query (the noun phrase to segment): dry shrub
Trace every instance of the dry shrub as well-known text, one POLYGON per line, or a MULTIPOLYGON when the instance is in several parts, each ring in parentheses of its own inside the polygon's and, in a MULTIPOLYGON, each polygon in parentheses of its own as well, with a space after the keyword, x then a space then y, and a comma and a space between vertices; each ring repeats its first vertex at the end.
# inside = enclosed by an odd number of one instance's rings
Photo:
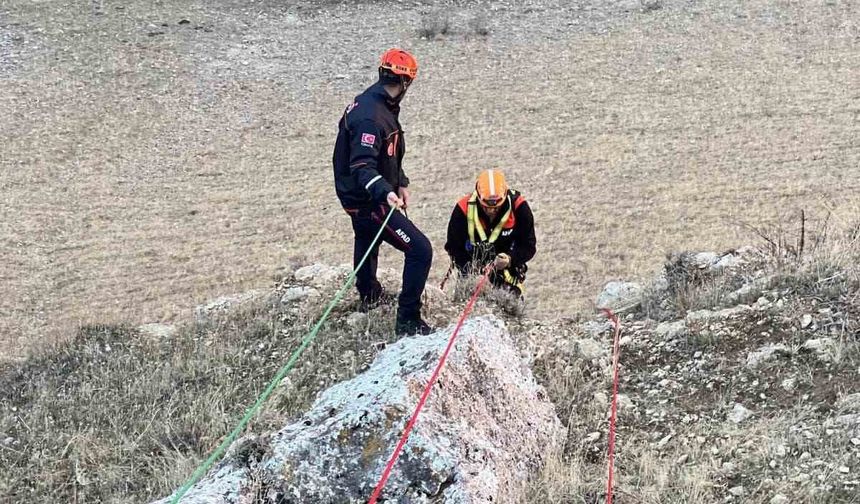
POLYGON ((474 34, 479 36, 484 37, 488 36, 491 32, 489 19, 487 15, 482 13, 476 15, 469 20, 469 26, 470 32, 474 34))
POLYGON ((432 39, 439 35, 448 35, 451 31, 451 19, 449 14, 445 10, 434 10, 421 16, 418 34, 421 38, 432 39))

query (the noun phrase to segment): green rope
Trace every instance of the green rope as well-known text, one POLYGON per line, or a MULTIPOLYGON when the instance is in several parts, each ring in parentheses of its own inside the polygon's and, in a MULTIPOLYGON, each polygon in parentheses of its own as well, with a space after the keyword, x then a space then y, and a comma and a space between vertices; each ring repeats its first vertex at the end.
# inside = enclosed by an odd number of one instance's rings
POLYGON ((333 300, 327 307, 320 319, 302 341, 300 346, 294 351, 287 362, 279 371, 264 391, 257 399, 253 406, 249 408, 238 425, 216 449, 201 466, 197 468, 191 477, 171 500, 171 504, 177 504, 185 494, 223 454, 226 449, 244 429, 273 391, 277 385, 292 368, 305 349, 310 345, 317 335, 322 325, 334 307, 342 298, 351 285, 358 271, 362 266, 379 239, 382 233, 397 208, 393 207, 384 220, 372 243, 341 289, 337 292, 333 300))

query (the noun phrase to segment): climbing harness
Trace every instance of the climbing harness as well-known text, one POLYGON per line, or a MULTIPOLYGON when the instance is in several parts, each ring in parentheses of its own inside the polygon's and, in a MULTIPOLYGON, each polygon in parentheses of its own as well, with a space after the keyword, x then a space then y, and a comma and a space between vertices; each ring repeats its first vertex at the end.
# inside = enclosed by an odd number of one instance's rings
POLYGON ((492 231, 488 238, 487 234, 478 214, 478 192, 474 191, 468 202, 468 206, 467 225, 469 240, 467 247, 471 244, 473 247, 476 242, 475 237, 475 231, 477 230, 480 241, 492 244, 497 240, 509 219, 513 210, 513 206, 510 202, 510 196, 507 197, 509 203, 507 211, 503 215, 499 222, 492 231))

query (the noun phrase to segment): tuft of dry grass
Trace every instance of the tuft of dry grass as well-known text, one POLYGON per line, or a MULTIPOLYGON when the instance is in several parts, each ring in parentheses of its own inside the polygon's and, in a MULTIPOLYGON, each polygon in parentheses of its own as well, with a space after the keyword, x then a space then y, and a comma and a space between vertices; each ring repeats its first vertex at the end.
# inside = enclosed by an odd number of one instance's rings
POLYGON ((479 13, 470 18, 468 23, 470 32, 479 36, 484 37, 490 35, 491 31, 489 17, 484 13, 479 13))
POLYGON ((452 27, 450 15, 447 10, 441 9, 431 11, 421 16, 420 23, 418 30, 418 34, 421 38, 428 39, 433 39, 440 35, 446 35, 450 33, 452 27))

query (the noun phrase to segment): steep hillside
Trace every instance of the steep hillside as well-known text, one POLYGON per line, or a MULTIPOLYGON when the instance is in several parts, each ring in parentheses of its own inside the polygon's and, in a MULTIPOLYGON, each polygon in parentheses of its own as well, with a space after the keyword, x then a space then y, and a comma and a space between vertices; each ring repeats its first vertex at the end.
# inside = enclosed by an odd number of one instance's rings
MULTIPOLYGON (((652 283, 629 287, 625 299, 600 298, 624 307, 617 468, 619 502, 855 502, 860 468, 860 284, 858 278, 857 228, 846 233, 810 236, 804 252, 747 248, 722 254, 688 253, 671 256, 652 283)), ((196 321, 177 326, 89 327, 58 350, 0 370, 0 461, 7 469, 0 478, 0 495, 13 502, 49 500, 88 502, 154 500, 175 490, 229 430, 305 334, 349 269, 311 266, 289 274, 276 288, 218 300, 198 309, 196 321)), ((598 502, 605 488, 607 415, 611 388, 611 332, 605 320, 588 313, 555 321, 507 316, 503 297, 490 291, 478 304, 475 316, 493 313, 503 317, 524 364, 530 367, 567 431, 562 452, 543 459, 524 492, 523 502, 598 502)), ((302 416, 320 392, 367 369, 378 353, 392 342, 392 308, 384 306, 366 315, 356 313, 357 302, 352 296, 338 306, 319 337, 252 424, 247 434, 266 436, 302 416)), ((472 283, 465 280, 446 293, 430 289, 427 306, 433 320, 446 324, 455 318, 472 283)), ((396 272, 387 271, 385 283, 396 287, 396 272)), ((265 449, 241 453, 264 457, 265 449)), ((433 392, 444 402, 445 387, 433 392)))

